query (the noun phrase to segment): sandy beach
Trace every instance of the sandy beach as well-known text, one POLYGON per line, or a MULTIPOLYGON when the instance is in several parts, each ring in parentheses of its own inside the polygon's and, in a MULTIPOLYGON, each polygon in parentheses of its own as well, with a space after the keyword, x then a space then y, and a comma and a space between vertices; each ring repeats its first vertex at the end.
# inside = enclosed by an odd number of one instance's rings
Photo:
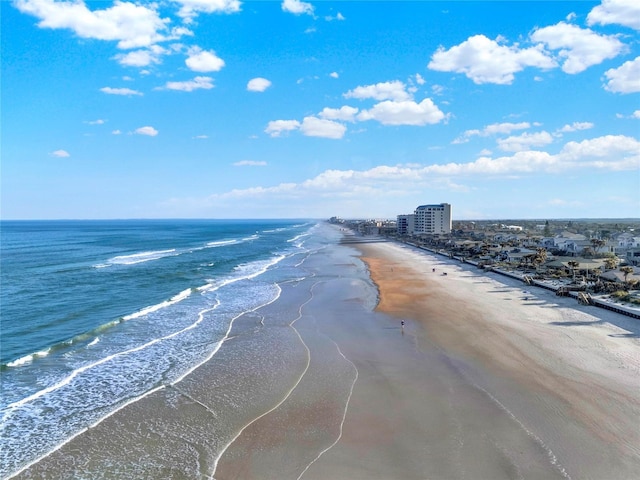
MULTIPOLYGON (((640 360, 637 321, 606 310, 580 306, 575 300, 557 297, 546 290, 524 288, 524 284, 393 243, 364 243, 357 246, 379 291, 378 311, 386 316, 370 317, 357 335, 345 324, 328 329, 330 311, 326 311, 324 333, 332 337, 359 373, 337 439, 307 468, 301 478, 325 479, 392 478, 590 478, 599 479, 632 478, 640 473, 640 360)), ((274 449, 274 433, 309 419, 309 412, 295 408, 282 410, 278 418, 255 423, 246 439, 241 436, 222 458, 217 478, 278 478, 279 469, 263 471, 264 461, 252 462, 258 450, 261 457, 288 450, 282 445, 274 449)), ((341 416, 338 406, 320 411, 328 418, 341 416)), ((293 435, 292 449, 301 436, 293 435)))
POLYGON ((219 353, 176 385, 169 386, 125 407, 20 474, 17 478, 87 478, 354 479, 632 479, 640 475, 640 325, 637 320, 561 297, 510 279, 397 243, 383 242, 325 248, 304 260, 308 276, 282 284, 280 299, 238 319, 219 353))

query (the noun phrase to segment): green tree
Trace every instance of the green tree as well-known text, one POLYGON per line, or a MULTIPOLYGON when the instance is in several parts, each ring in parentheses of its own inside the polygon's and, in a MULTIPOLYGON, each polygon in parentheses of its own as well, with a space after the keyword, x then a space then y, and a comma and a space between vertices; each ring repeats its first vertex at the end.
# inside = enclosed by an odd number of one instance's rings
POLYGON ((543 234, 545 237, 549 237, 551 236, 551 232, 550 225, 548 220, 546 220, 544 228, 543 234))

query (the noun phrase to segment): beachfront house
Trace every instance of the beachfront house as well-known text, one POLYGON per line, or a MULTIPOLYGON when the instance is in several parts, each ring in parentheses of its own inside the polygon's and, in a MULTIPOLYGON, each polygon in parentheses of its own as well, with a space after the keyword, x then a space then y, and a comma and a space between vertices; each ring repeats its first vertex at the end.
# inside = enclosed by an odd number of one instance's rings
POLYGON ((589 277, 600 276, 605 271, 606 259, 596 259, 566 256, 567 257, 557 257, 545 264, 546 268, 549 272, 554 270, 561 273, 566 276, 589 278, 589 277))
POLYGON ((634 266, 633 272, 625 274, 625 272, 619 269, 610 270, 602 273, 601 278, 605 280, 612 281, 618 283, 636 282, 640 282, 640 268, 635 268, 634 266))
POLYGON ((503 252, 504 257, 504 261, 505 261, 511 264, 515 264, 519 265, 528 263, 528 259, 535 255, 537 251, 524 248, 515 248, 511 250, 503 252))
POLYGON ((566 242, 564 251, 569 254, 575 255, 579 255, 584 254, 592 248, 592 243, 588 240, 576 240, 572 241, 566 242))
POLYGON ((625 259, 629 265, 635 266, 639 266, 640 264, 640 248, 631 248, 626 251, 625 259))
POLYGON ((587 240, 585 235, 568 232, 563 232, 559 235, 556 235, 553 239, 553 245, 550 247, 559 251, 566 252, 571 255, 576 255, 582 252, 583 246, 590 245, 590 244, 587 240))
POLYGON ((636 248, 640 247, 640 237, 634 235, 630 233, 622 233, 616 237, 615 241, 617 244, 616 251, 623 250, 632 248, 636 248))

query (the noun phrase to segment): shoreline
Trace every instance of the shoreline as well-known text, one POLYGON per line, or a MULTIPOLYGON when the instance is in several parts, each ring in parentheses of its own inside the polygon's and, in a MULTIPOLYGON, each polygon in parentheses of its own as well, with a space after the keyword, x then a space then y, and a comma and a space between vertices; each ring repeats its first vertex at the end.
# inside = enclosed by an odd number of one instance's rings
POLYGON ((624 330, 636 321, 615 313, 584 306, 573 307, 576 301, 545 291, 523 294, 520 282, 388 242, 354 245, 332 245, 304 259, 304 276, 282 283, 279 299, 238 317, 217 355, 178 383, 125 407, 20 474, 16 478, 56 478, 76 472, 77 476, 240 479, 383 480, 466 478, 498 480, 516 478, 630 478, 640 471, 640 436, 633 428, 640 417, 640 357, 640 329, 624 330))

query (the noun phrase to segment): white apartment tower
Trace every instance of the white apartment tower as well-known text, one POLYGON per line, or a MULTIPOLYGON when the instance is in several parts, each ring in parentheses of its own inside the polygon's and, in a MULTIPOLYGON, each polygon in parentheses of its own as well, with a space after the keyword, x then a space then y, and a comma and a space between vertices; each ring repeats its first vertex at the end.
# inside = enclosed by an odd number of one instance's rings
POLYGON ((401 236, 410 235, 414 234, 415 228, 415 214, 409 214, 407 215, 397 215, 397 234, 401 236))
POLYGON ((415 234, 447 234, 451 233, 452 226, 451 215, 451 205, 447 203, 440 203, 442 204, 424 205, 418 206, 415 210, 414 214, 415 218, 415 234))

